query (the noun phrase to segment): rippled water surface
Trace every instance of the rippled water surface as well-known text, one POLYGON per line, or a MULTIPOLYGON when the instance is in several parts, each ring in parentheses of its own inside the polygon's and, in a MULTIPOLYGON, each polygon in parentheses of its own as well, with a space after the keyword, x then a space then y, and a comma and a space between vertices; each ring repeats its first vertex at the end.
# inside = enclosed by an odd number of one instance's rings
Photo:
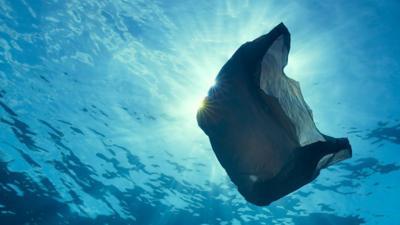
POLYGON ((307 224, 399 224, 400 136, 400 31, 398 27, 400 5, 398 1, 263 1, 210 1, 78 0, 60 1, 0 0, 0 224, 307 224), (353 158, 324 170, 317 180, 267 207, 257 207, 245 202, 229 179, 215 157, 206 136, 197 126, 195 118, 196 109, 222 65, 241 44, 267 32, 282 20, 292 33, 292 47, 286 74, 300 82, 305 98, 313 110, 316 123, 322 132, 334 136, 348 136, 353 146, 353 158))

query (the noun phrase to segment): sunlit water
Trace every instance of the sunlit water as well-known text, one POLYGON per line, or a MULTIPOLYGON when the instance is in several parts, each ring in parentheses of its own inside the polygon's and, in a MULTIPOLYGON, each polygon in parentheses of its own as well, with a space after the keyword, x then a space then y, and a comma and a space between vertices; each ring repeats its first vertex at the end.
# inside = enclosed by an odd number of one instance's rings
POLYGON ((102 1, 94 0, 44 1, 0 0, 0 224, 289 224, 400 224, 399 204, 400 156, 400 75, 400 31, 398 27, 400 4, 396 1, 302 1, 166 1, 124 0, 102 1), (305 98, 313 110, 315 121, 322 132, 336 137, 349 136, 353 147, 353 158, 323 171, 317 180, 267 207, 256 207, 244 201, 214 156, 206 135, 196 126, 195 113, 219 69, 241 44, 267 32, 282 20, 292 33, 292 47, 286 74, 300 82, 305 98))

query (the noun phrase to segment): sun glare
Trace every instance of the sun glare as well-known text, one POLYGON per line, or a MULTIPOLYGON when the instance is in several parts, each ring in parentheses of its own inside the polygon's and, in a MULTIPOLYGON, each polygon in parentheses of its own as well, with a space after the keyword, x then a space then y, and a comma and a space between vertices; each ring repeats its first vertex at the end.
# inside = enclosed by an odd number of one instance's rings
POLYGON ((206 106, 206 99, 205 98, 201 100, 198 107, 199 110, 205 108, 206 106))

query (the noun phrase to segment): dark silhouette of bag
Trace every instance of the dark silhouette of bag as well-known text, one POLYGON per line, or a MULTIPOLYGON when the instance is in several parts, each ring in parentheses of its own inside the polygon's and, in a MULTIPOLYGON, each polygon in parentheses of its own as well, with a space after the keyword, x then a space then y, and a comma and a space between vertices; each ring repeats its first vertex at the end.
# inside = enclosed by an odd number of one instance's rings
POLYGON ((198 111, 197 120, 200 127, 209 137, 213 149, 219 161, 231 179, 237 186, 240 193, 250 202, 257 205, 266 205, 294 191, 313 180, 318 176, 321 169, 352 156, 351 147, 347 138, 332 138, 321 133, 316 127, 313 120, 312 112, 304 100, 298 82, 287 77, 283 70, 287 63, 290 46, 290 34, 285 25, 281 23, 268 33, 250 42, 243 44, 225 64, 220 71, 216 79, 216 85, 211 87, 202 107, 198 111))

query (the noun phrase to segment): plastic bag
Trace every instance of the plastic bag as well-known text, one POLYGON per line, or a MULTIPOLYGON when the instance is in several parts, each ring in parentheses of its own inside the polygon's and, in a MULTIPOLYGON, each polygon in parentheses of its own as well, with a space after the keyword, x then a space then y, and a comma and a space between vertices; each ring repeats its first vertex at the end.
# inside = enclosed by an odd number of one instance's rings
POLYGON ((198 125, 208 135, 215 154, 231 179, 237 186, 240 193, 250 202, 257 205, 266 205, 294 191, 315 179, 321 169, 352 156, 352 150, 347 138, 332 138, 321 133, 314 124, 312 112, 304 100, 298 82, 287 77, 282 69, 286 66, 290 47, 290 34, 285 25, 281 23, 268 33, 250 42, 243 44, 225 64, 220 71, 216 79, 216 85, 210 88, 209 92, 197 114, 198 125))

